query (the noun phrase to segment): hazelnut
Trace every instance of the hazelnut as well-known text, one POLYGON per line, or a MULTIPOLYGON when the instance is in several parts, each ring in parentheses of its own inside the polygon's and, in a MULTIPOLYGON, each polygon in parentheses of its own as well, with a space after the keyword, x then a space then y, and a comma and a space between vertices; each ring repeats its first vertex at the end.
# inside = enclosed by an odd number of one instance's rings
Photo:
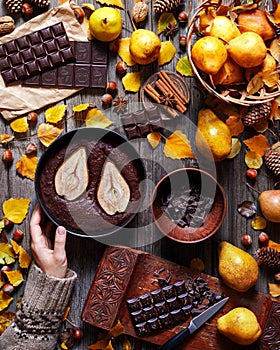
POLYGON ((277 281, 280 281, 280 272, 279 272, 274 275, 274 279, 277 281))
POLYGON ((183 35, 181 37, 180 35, 179 41, 179 45, 182 47, 186 47, 187 43, 187 37, 183 35))
POLYGON ((101 99, 102 103, 106 105, 110 104, 111 103, 113 99, 112 95, 111 95, 107 93, 103 95, 101 99))
POLYGON ((250 246, 252 243, 252 237, 248 234, 244 234, 241 239, 243 245, 246 247, 250 246))
POLYGON ((12 294, 14 291, 14 286, 8 283, 6 283, 3 287, 2 289, 4 293, 8 294, 12 294))
POLYGON ((77 339, 81 339, 83 337, 83 333, 80 329, 76 329, 74 333, 74 338, 77 339))
POLYGON ((267 245, 269 241, 269 237, 265 232, 261 232, 259 235, 259 241, 261 245, 265 246, 267 245))
POLYGON ((252 168, 248 169, 247 168, 246 175, 247 177, 252 180, 256 179, 257 175, 258 174, 256 169, 250 169, 252 168))
POLYGON ((27 120, 32 123, 33 123, 37 122, 38 116, 36 112, 30 112, 27 117, 27 120))
POLYGON ((7 276, 5 274, 5 272, 10 271, 11 271, 11 268, 9 266, 5 265, 1 268, 1 276, 3 277, 7 276))
POLYGON ((188 20, 188 15, 185 11, 181 11, 178 16, 178 21, 181 22, 187 22, 188 20))
POLYGON ((28 3, 23 3, 22 6, 22 13, 26 16, 31 16, 33 13, 33 7, 28 3))
POLYGON ((18 242, 19 243, 23 240, 24 234, 20 229, 16 229, 13 233, 12 237, 14 241, 18 242))
POLYGON ((118 61, 116 65, 116 69, 119 74, 125 74, 127 71, 127 64, 123 61, 118 61))
POLYGON ((13 154, 11 150, 7 149, 3 151, 2 154, 2 158, 3 162, 6 162, 7 163, 12 161, 13 159, 13 154))
POLYGON ((76 7, 74 10, 74 12, 75 16, 80 24, 82 24, 84 20, 85 14, 82 8, 80 7, 76 7))
POLYGON ((106 89, 108 93, 115 93, 117 89, 117 83, 113 81, 108 81, 107 84, 106 89))
POLYGON ((32 155, 36 154, 37 150, 37 146, 33 143, 29 142, 31 143, 28 143, 25 150, 25 154, 28 155, 32 155))
POLYGON ((119 40, 115 40, 111 42, 110 41, 109 47, 109 51, 113 53, 117 53, 119 49, 119 40))
POLYGON ((9 229, 13 227, 14 223, 8 219, 6 218, 4 218, 4 225, 6 229, 9 229))

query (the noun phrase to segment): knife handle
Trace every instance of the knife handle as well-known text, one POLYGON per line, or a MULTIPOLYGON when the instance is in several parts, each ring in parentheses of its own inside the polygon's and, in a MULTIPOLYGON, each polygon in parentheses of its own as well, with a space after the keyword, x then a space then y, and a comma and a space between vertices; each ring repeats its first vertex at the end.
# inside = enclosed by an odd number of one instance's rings
POLYGON ((183 341, 191 334, 189 328, 186 328, 173 337, 157 349, 160 350, 169 350, 176 349, 177 346, 183 341))

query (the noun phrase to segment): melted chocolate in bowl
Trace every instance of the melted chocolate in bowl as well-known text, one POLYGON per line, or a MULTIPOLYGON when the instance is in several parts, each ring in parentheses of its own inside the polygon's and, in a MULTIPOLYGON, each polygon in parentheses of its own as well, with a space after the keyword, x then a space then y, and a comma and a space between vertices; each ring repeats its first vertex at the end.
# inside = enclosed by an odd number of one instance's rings
POLYGON ((35 182, 36 191, 38 199, 43 209, 49 218, 57 225, 63 225, 71 233, 79 235, 97 236, 101 236, 113 233, 129 223, 136 214, 139 209, 143 195, 143 189, 141 183, 145 178, 145 171, 142 162, 133 146, 117 133, 106 129, 90 128, 80 128, 65 134, 52 143, 41 157, 37 168, 35 182), (56 191, 54 179, 58 169, 64 161, 80 147, 85 147, 87 155, 87 164, 89 176, 89 182, 86 191, 79 197, 72 201, 66 200, 63 196, 59 196, 56 191), (106 160, 113 162, 118 169, 130 188, 130 200, 125 212, 108 215, 99 204, 97 198, 97 190, 101 178, 103 166, 106 160))

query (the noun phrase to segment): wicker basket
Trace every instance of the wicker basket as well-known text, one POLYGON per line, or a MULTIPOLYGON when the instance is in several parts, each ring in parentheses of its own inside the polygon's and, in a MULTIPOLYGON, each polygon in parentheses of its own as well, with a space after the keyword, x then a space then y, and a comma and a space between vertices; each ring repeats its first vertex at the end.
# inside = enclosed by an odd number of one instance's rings
MULTIPOLYGON (((250 106, 270 101, 279 96, 280 96, 280 80, 279 80, 277 89, 272 92, 266 92, 264 88, 257 94, 251 95, 244 93, 247 87, 245 84, 241 85, 235 85, 233 89, 230 90, 230 86, 225 86, 224 92, 211 84, 209 77, 207 74, 199 70, 195 65, 192 59, 191 54, 192 45, 199 36, 198 33, 198 25, 200 12, 205 9, 211 6, 212 8, 214 7, 218 8, 222 4, 221 0, 217 2, 211 2, 211 0, 206 0, 196 9, 194 14, 189 23, 187 37, 187 52, 191 66, 195 75, 205 89, 220 100, 224 102, 233 103, 246 106, 250 106)), ((276 2, 273 0, 271 5, 274 7, 276 2)))

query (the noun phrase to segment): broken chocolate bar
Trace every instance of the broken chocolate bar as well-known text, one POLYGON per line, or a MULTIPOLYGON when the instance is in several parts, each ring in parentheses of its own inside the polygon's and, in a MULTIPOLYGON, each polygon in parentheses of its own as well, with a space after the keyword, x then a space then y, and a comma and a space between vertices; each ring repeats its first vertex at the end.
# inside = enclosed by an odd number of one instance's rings
POLYGON ((70 44, 62 22, 56 24, 31 33, 7 42, 0 45, 0 65, 2 77, 6 85, 16 81, 21 80, 60 65, 67 62, 73 61, 75 58, 73 49, 70 44))
POLYGON ((23 85, 28 86, 32 86, 74 88, 84 88, 88 87, 95 88, 105 88, 107 80, 107 44, 95 41, 89 41, 87 42, 71 42, 76 57, 76 61, 53 69, 49 71, 34 76, 24 80, 23 85))

